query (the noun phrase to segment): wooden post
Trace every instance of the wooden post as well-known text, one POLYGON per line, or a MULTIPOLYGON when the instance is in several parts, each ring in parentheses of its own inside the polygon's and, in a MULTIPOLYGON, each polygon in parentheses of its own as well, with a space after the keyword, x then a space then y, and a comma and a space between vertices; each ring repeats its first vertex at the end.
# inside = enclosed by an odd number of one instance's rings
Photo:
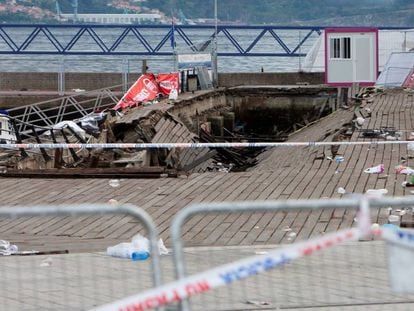
POLYGON ((226 112, 222 114, 223 116, 224 128, 231 132, 233 132, 235 124, 235 113, 233 112, 226 112))
POLYGON ((210 116, 206 119, 211 123, 211 130, 213 135, 219 137, 223 137, 223 130, 224 120, 223 116, 210 116))

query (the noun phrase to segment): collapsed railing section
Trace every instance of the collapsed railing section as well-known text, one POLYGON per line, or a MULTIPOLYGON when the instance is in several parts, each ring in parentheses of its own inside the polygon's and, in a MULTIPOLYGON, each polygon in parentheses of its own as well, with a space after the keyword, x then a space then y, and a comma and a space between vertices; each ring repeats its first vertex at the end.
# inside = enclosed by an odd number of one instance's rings
MULTIPOLYGON (((13 226, 18 218, 18 225, 26 222, 26 233, 32 234, 32 243, 36 244, 38 239, 44 244, 51 243, 46 251, 19 251, 16 255, 22 256, 1 256, 0 284, 2 304, 5 309, 21 310, 29 305, 38 309, 61 309, 84 310, 145 289, 149 286, 160 286, 162 282, 158 244, 158 235, 157 230, 151 218, 144 210, 129 204, 115 206, 105 205, 83 204, 85 205, 72 205, 16 207, 0 207, 0 218, 3 227, 13 226), (90 249, 96 250, 101 248, 88 243, 103 243, 97 239, 88 239, 92 234, 87 224, 96 230, 94 225, 97 221, 95 217, 116 217, 116 215, 131 218, 136 227, 145 229, 149 242, 150 260, 142 262, 111 257, 100 253, 91 253, 90 249), (76 241, 77 245, 86 244, 84 248, 88 253, 77 252, 70 252, 63 256, 53 256, 54 252, 50 251, 58 242, 59 249, 64 249, 67 242, 70 248, 71 241, 76 241), (49 239, 48 235, 36 236, 37 227, 46 227, 50 229, 53 240, 49 239), (69 234, 75 227, 83 233, 78 239, 76 234, 69 234)), ((16 241, 20 245, 24 245, 24 241, 16 241)))
POLYGON ((110 87, 87 92, 83 91, 75 95, 67 96, 38 103, 8 109, 8 113, 17 122, 17 131, 22 135, 30 133, 33 125, 40 127, 50 127, 64 120, 72 120, 86 116, 93 112, 100 111, 111 108, 118 102, 122 93, 122 84, 110 87))

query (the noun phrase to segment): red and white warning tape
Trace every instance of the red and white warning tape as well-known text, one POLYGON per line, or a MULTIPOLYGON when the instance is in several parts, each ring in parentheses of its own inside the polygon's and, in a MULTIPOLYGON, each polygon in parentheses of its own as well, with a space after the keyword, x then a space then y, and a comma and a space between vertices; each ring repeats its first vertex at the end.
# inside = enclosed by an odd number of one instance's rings
POLYGON ((196 294, 203 293, 218 287, 229 285, 235 282, 286 264, 297 258, 308 256, 314 253, 337 245, 347 241, 357 241, 362 235, 361 230, 357 228, 353 228, 325 235, 321 237, 298 243, 289 245, 282 248, 271 251, 265 255, 260 255, 247 258, 228 264, 179 280, 143 292, 93 309, 97 311, 122 310, 122 311, 133 310, 144 311, 182 300, 190 297, 196 294))

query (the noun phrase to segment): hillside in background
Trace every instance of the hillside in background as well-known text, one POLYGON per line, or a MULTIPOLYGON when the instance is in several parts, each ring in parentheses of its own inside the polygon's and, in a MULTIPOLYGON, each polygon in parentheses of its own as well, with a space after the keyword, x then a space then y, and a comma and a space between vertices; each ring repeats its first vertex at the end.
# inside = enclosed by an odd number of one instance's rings
MULTIPOLYGON (((309 25, 333 25, 414 26, 414 4, 412 0, 263 0, 259 1, 245 0, 218 0, 218 18, 223 23, 227 22, 245 24, 309 25)), ((192 23, 211 22, 214 16, 214 0, 78 0, 78 13, 160 13, 164 17, 163 22, 167 23, 173 16, 184 23, 192 23)), ((72 0, 0 0, 0 19, 1 23, 19 22, 26 23, 57 22, 58 2, 60 11, 64 13, 72 13, 74 9, 72 0)))

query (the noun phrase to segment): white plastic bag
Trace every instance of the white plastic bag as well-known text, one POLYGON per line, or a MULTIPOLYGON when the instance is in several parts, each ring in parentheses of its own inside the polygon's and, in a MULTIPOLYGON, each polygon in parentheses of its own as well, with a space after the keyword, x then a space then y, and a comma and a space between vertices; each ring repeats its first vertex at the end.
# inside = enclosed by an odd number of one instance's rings
POLYGON ((172 88, 169 95, 169 99, 172 100, 177 100, 178 98, 178 94, 177 89, 173 88, 173 90, 172 88))
MULTIPOLYGON (((107 255, 115 257, 128 258, 133 258, 133 253, 150 253, 150 249, 149 240, 141 235, 138 234, 133 237, 131 242, 127 243, 128 242, 118 244, 107 248, 107 255)), ((169 253, 162 240, 163 239, 159 239, 158 244, 158 250, 160 255, 166 255, 169 253)))

